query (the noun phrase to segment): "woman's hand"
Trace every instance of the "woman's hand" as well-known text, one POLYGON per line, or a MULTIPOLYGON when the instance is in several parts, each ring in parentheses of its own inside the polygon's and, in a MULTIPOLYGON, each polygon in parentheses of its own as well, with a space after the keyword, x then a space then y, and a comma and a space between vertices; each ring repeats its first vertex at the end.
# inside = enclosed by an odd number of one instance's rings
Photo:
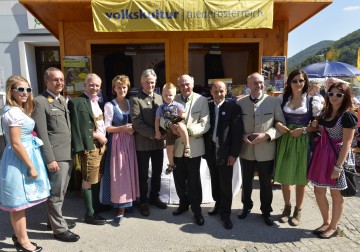
POLYGON ((275 125, 276 129, 282 134, 284 134, 291 131, 290 130, 290 129, 281 123, 279 122, 278 121, 275 125))
POLYGON ((290 135, 293 137, 298 137, 302 135, 303 133, 303 128, 297 128, 295 129, 294 129, 290 131, 290 135))
POLYGON ((129 134, 132 135, 134 134, 135 130, 133 128, 131 123, 129 123, 125 125, 126 127, 125 131, 129 134))
POLYGON ((37 170, 33 167, 32 166, 29 170, 29 177, 32 179, 37 179, 38 175, 38 174, 37 170))
POLYGON ((340 172, 333 170, 333 171, 331 175, 331 179, 336 179, 340 177, 340 172))

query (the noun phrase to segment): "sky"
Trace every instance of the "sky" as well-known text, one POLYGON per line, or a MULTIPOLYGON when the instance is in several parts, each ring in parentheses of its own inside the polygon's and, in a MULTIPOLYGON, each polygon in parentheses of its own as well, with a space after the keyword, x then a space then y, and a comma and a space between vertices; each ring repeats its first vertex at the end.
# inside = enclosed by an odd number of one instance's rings
POLYGON ((305 22, 289 33, 288 50, 288 57, 292 56, 312 45, 324 40, 337 40, 359 29, 360 29, 360 0, 333 0, 333 3, 305 22))

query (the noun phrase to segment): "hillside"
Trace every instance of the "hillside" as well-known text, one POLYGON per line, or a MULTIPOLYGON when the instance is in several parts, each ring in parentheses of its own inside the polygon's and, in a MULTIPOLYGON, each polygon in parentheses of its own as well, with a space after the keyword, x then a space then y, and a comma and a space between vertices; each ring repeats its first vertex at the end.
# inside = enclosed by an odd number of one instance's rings
POLYGON ((335 41, 329 40, 326 40, 319 42, 301 51, 288 59, 288 65, 289 69, 292 69, 296 67, 299 67, 303 61, 319 52, 322 49, 328 46, 334 42, 335 41))
POLYGON ((321 62, 326 60, 343 62, 355 66, 357 65, 357 60, 358 50, 360 47, 360 29, 359 29, 336 41, 323 41, 316 44, 305 49, 292 57, 288 61, 289 63, 288 68, 289 72, 296 68, 300 68, 307 65, 318 62, 321 62))

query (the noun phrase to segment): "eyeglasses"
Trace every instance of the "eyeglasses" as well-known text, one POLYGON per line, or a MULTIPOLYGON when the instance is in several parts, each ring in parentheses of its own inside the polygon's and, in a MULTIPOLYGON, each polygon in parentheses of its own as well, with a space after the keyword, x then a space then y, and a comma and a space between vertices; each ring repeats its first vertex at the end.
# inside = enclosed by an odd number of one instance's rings
POLYGON ((15 90, 16 90, 20 93, 23 93, 25 90, 27 93, 31 93, 32 92, 32 88, 17 87, 15 88, 11 88, 15 90))
POLYGON ((331 97, 336 96, 334 97, 341 98, 345 95, 342 93, 338 93, 328 92, 328 96, 331 97))
POLYGON ((301 79, 299 80, 293 80, 290 82, 295 84, 298 83, 302 83, 306 80, 301 79))

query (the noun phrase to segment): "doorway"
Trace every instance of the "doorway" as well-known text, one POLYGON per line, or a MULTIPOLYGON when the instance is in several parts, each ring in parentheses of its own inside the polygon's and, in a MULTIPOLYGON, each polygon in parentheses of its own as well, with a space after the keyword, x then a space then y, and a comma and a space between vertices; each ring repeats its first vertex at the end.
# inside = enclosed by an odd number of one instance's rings
POLYGON ((92 67, 92 71, 100 76, 103 81, 103 87, 102 89, 103 95, 108 100, 112 99, 112 94, 111 90, 112 80, 116 75, 124 74, 128 76, 131 83, 132 93, 136 92, 140 89, 141 75, 142 71, 149 68, 153 68, 157 75, 157 87, 156 91, 159 93, 166 80, 165 61, 165 46, 161 43, 155 44, 91 44, 92 67))

